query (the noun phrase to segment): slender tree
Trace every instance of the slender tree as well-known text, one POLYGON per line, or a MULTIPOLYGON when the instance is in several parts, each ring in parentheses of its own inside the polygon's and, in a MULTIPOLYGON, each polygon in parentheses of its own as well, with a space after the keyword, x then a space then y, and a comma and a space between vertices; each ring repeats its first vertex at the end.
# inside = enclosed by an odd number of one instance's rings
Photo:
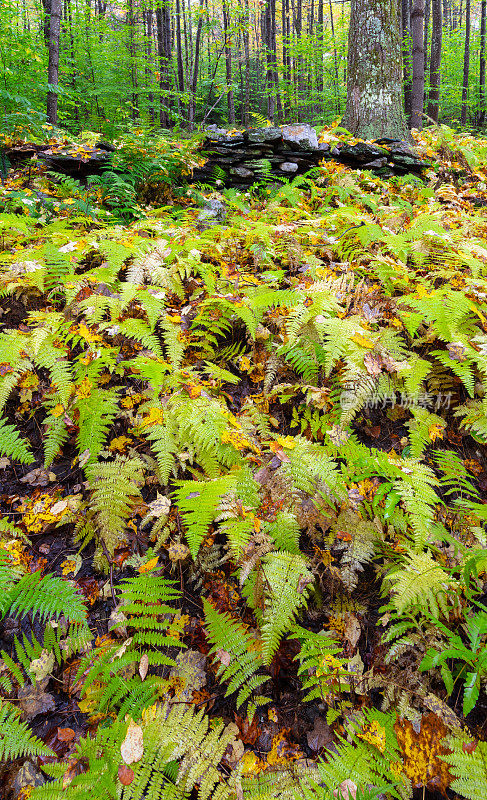
POLYGON ((422 130, 424 95, 424 22, 425 0, 414 0, 411 17, 412 49, 412 89, 411 108, 410 127, 418 130, 422 130))
POLYGON ((412 56, 411 51, 411 23, 410 0, 401 0, 401 35, 403 71, 404 99, 404 108, 406 116, 409 119, 411 115, 412 107, 412 84, 411 61, 412 56))
POLYGON ((431 46, 430 69, 430 88, 429 97, 428 114, 437 124, 439 116, 440 75, 442 44, 442 0, 431 0, 432 4, 432 31, 431 46))
POLYGON ((466 125, 467 119, 468 94, 469 86, 470 51, 471 14, 471 5, 470 0, 466 0, 465 19, 465 36, 464 59, 463 75, 462 94, 461 121, 462 125, 466 125))
POLYGON ((235 116, 234 95, 232 81, 232 48, 229 28, 230 26, 229 10, 227 0, 222 0, 223 27, 224 35, 225 67, 226 73, 227 93, 228 115, 228 121, 231 125, 235 125, 235 116))
POLYGON ((347 108, 341 124, 355 135, 365 138, 388 137, 405 140, 408 136, 402 104, 401 45, 401 34, 398 5, 394 0, 352 0, 349 35, 347 96, 347 108))
POLYGON ((480 126, 484 125, 486 116, 485 97, 486 73, 486 33, 487 11, 487 0, 482 0, 481 5, 480 41, 479 64, 479 109, 478 122, 480 126))
POLYGON ((53 125, 57 125, 58 113, 58 96, 57 89, 59 81, 59 59, 60 37, 60 31, 62 0, 51 0, 50 5, 49 47, 48 62, 48 80, 49 88, 47 96, 47 121, 53 125))

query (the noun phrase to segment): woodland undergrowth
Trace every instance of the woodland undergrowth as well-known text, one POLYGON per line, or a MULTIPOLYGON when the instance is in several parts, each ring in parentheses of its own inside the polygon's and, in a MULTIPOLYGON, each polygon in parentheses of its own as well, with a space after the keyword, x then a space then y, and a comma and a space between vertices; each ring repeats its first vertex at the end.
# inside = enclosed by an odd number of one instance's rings
MULTIPOLYGON (((441 128, 418 135, 417 146, 433 163, 423 177, 382 178, 329 162, 287 184, 262 183, 245 193, 208 186, 172 188, 166 150, 158 155, 166 189, 150 179, 152 151, 130 142, 114 173, 127 190, 117 196, 107 178, 86 185, 65 177, 17 170, 9 173, 0 194, 0 504, 0 605, 2 630, 0 754, 6 790, 24 799, 165 798, 402 798, 441 795, 475 800, 487 794, 486 507, 487 471, 487 142, 441 128), (209 195, 227 204, 226 222, 202 230, 198 205, 209 195)), ((190 170, 198 156, 189 146, 178 160, 190 170)))

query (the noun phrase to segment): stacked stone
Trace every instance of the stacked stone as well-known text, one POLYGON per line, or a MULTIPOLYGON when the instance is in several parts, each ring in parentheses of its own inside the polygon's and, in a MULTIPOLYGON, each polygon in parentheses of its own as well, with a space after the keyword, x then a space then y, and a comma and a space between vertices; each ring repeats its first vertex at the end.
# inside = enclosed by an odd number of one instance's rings
POLYGON ((212 126, 207 131, 207 136, 202 148, 207 160, 204 166, 194 171, 193 179, 202 182, 219 177, 225 185, 238 187, 250 185, 265 176, 288 177, 307 172, 323 159, 337 161, 353 168, 367 169, 386 177, 394 174, 419 173, 427 165, 410 147, 407 142, 382 139, 372 144, 361 142, 354 144, 339 142, 332 147, 326 143, 319 143, 314 129, 306 123, 276 127, 266 127, 232 132, 212 126))

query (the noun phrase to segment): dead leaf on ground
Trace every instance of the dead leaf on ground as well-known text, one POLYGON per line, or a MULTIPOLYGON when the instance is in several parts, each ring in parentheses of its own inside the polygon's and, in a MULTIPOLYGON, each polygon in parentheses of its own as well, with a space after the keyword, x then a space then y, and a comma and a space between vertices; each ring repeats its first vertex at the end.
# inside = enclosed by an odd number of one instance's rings
POLYGON ((19 706, 23 713, 24 719, 31 720, 39 714, 44 714, 55 709, 55 702, 52 695, 43 691, 48 682, 47 678, 37 683, 35 687, 31 684, 26 685, 18 690, 18 694, 19 706))
POLYGON ((126 736, 120 747, 122 757, 126 764, 130 764, 138 762, 142 757, 144 752, 143 737, 143 731, 141 727, 130 720, 126 736))

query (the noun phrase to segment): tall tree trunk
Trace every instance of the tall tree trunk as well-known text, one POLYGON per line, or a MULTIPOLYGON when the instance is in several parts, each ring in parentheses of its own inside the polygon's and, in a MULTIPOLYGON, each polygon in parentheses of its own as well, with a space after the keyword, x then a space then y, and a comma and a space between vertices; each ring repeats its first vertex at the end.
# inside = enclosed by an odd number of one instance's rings
POLYGON ((341 124, 355 135, 364 138, 388 137, 405 140, 408 136, 402 105, 401 44, 401 34, 398 4, 393 0, 352 0, 349 33, 347 96, 347 107, 341 124))
POLYGON ((465 38, 464 61, 463 74, 462 95, 461 124, 466 125, 467 119, 468 94, 469 84, 470 49, 471 10, 470 0, 466 0, 465 21, 465 38))
POLYGON ((200 57, 201 37, 203 23, 204 5, 204 0, 199 0, 199 12, 196 35, 195 42, 195 47, 193 61, 193 67, 191 81, 191 96, 189 106, 189 113, 188 113, 190 128, 192 130, 194 126, 195 115, 196 95, 198 80, 199 61, 200 57))
POLYGON ((333 42, 334 71, 334 91, 335 99, 336 113, 340 113, 340 104, 339 91, 340 83, 338 69, 338 63, 336 43, 334 22, 332 0, 329 0, 330 19, 333 42))
POLYGON ((184 72, 183 63, 181 27, 181 11, 180 0, 176 0, 175 5, 175 24, 176 46, 177 71, 179 95, 178 96, 178 106, 181 114, 182 112, 182 99, 181 95, 183 95, 185 90, 184 72))
POLYGON ((51 0, 50 9, 49 44, 48 73, 48 84, 54 88, 48 91, 47 98, 47 121, 53 125, 57 125, 58 115, 58 95, 56 90, 59 80, 59 62, 60 28, 62 0, 51 0))
POLYGON ((423 122, 424 92, 424 19, 425 0, 414 0, 411 18, 412 46, 412 106, 410 122, 410 127, 421 131, 423 122))
POLYGON ((244 97, 242 119, 244 125, 247 129, 250 124, 250 23, 249 0, 245 0, 244 16, 243 23, 243 38, 245 65, 245 80, 244 97))
POLYGON ((424 59, 424 72, 426 77, 428 69, 428 53, 429 31, 429 27, 431 12, 431 0, 426 0, 425 4, 424 21, 424 37, 423 41, 424 59))
POLYGON ((128 13, 127 18, 129 42, 130 70, 132 90, 132 103, 131 114, 133 120, 137 119, 139 112, 138 83, 136 56, 135 31, 135 21, 133 0, 128 0, 128 13))
POLYGON ((228 120, 231 125, 235 124, 235 118, 234 95, 232 85, 232 52, 229 31, 229 16, 227 0, 222 0, 224 36, 225 65, 226 69, 227 94, 228 114, 228 120))
POLYGON ((480 43, 479 66, 479 110, 478 121, 480 126, 484 125, 486 116, 485 97, 486 73, 486 33, 487 11, 487 0, 482 0, 481 5, 480 43))
POLYGON ((159 72, 160 99, 159 116, 161 127, 166 128, 170 127, 170 90, 171 86, 170 77, 170 65, 172 49, 171 24, 170 14, 168 5, 169 0, 159 0, 156 4, 156 18, 159 72))
POLYGON ((430 70, 430 86, 428 114, 437 124, 439 116, 440 75, 442 43, 442 0, 432 0, 432 32, 431 47, 430 70))
MULTIPOLYGON (((152 48, 153 44, 152 39, 152 29, 153 19, 152 2, 149 0, 149 4, 144 13, 146 29, 146 51, 145 78, 147 87, 151 87, 152 78, 150 65, 151 65, 153 59, 152 54, 152 48)), ((148 93, 149 108, 148 111, 152 126, 155 123, 154 95, 151 89, 148 93)))
POLYGON ((409 119, 411 115, 412 105, 412 84, 411 61, 411 23, 410 0, 401 0, 401 17, 402 39, 403 84, 404 86, 404 110, 407 118, 409 119))

